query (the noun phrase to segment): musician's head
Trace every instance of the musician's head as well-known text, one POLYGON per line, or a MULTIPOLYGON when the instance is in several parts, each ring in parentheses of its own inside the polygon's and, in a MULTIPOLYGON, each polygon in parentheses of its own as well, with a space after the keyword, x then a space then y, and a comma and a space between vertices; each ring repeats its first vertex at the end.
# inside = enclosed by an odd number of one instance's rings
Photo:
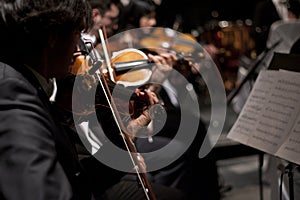
POLYGON ((94 24, 94 32, 91 33, 95 35, 96 30, 100 28, 101 26, 105 26, 108 37, 114 34, 118 28, 119 18, 120 13, 122 9, 122 5, 119 0, 88 0, 88 1, 92 8, 92 13, 94 24))
POLYGON ((300 16, 300 4, 299 0, 288 0, 287 3, 288 14, 288 18, 295 19, 299 18, 300 16))
POLYGON ((122 20, 119 25, 120 25, 120 30, 124 30, 133 28, 148 27, 152 27, 156 25, 156 7, 154 3, 152 1, 148 0, 138 0, 134 1, 131 1, 129 5, 125 7, 122 13, 122 17, 119 19, 122 20))
POLYGON ((88 27, 89 23, 89 17, 91 13, 88 5, 82 0, 5 0, 0 2, 0 60, 13 64, 27 64, 33 67, 40 67, 39 71, 45 76, 53 76, 60 75, 68 66, 72 56, 75 46, 80 36, 81 31, 88 27))

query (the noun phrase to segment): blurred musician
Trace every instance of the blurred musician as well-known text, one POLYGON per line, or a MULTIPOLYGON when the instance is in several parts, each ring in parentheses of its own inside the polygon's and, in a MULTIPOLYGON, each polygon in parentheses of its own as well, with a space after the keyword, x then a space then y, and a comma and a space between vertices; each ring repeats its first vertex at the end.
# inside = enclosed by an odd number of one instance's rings
POLYGON ((266 43, 271 25, 276 21, 281 20, 297 19, 299 17, 300 9, 300 5, 298 0, 266 0, 258 2, 255 8, 253 20, 254 28, 254 37, 256 45, 256 49, 258 55, 259 54, 266 48, 266 43))

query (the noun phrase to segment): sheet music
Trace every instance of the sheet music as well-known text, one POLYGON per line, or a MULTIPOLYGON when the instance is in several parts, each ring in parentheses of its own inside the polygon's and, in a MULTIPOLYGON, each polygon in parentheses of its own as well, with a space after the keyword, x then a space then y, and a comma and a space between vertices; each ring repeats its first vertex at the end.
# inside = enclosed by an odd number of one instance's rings
POLYGON ((276 75, 276 81, 271 88, 270 92, 266 98, 267 101, 257 118, 258 123, 257 123, 254 131, 251 138, 248 142, 248 145, 253 145, 262 150, 272 154, 275 154, 278 149, 286 139, 296 119, 298 112, 299 108, 300 90, 300 81, 298 73, 290 73, 275 71, 276 75))
POLYGON ((231 130, 228 136, 229 138, 271 154, 275 155, 292 162, 300 164, 300 121, 299 117, 300 109, 300 74, 295 72, 277 71, 262 71, 259 76, 249 97, 238 119, 231 130))
POLYGON ((266 101, 266 96, 268 96, 271 88, 274 83, 275 83, 276 79, 276 73, 262 71, 259 75, 253 88, 236 122, 233 126, 229 134, 228 133, 228 138, 235 140, 244 144, 247 144, 250 137, 254 130, 254 128, 257 123, 257 118, 266 101))

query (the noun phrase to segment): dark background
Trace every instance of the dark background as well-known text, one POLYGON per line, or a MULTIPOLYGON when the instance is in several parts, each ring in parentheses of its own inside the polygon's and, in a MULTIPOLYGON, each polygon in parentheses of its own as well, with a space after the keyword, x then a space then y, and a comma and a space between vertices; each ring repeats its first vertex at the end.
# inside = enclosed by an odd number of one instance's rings
POLYGON ((176 18, 176 16, 180 16, 182 20, 181 27, 181 31, 186 32, 190 32, 191 29, 195 29, 200 26, 201 27, 213 19, 220 21, 223 20, 231 21, 251 19, 252 21, 255 6, 257 2, 261 1, 263 0, 162 0, 162 4, 159 8, 158 17, 158 25, 172 27, 176 18), (217 11, 218 16, 212 16, 213 11, 217 11))

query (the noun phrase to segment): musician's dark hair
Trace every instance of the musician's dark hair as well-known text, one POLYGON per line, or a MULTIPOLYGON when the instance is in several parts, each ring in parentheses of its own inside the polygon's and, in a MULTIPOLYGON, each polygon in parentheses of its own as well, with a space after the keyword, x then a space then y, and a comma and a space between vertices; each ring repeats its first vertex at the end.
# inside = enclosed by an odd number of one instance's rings
POLYGON ((154 3, 150 0, 134 0, 136 1, 131 1, 124 9, 120 18, 120 22, 119 27, 120 25, 120 30, 123 31, 127 29, 135 28, 139 28, 139 23, 141 18, 151 13, 156 11, 156 7, 154 3))
POLYGON ((21 48, 29 48, 27 47, 41 48, 45 45, 49 33, 66 34, 72 31, 76 30, 80 31, 88 28, 91 24, 91 11, 89 5, 83 0, 1 0, 0 5, 0 58, 5 58, 5 57, 20 51, 15 51, 21 48))
POLYGON ((104 15, 109 9, 110 11, 110 8, 111 4, 115 4, 120 10, 123 8, 122 3, 121 4, 120 0, 88 0, 88 2, 94 10, 94 8, 96 8, 100 11, 101 15, 104 15))
POLYGON ((298 19, 300 16, 300 4, 299 0, 288 0, 287 3, 287 7, 290 12, 292 12, 298 19))

